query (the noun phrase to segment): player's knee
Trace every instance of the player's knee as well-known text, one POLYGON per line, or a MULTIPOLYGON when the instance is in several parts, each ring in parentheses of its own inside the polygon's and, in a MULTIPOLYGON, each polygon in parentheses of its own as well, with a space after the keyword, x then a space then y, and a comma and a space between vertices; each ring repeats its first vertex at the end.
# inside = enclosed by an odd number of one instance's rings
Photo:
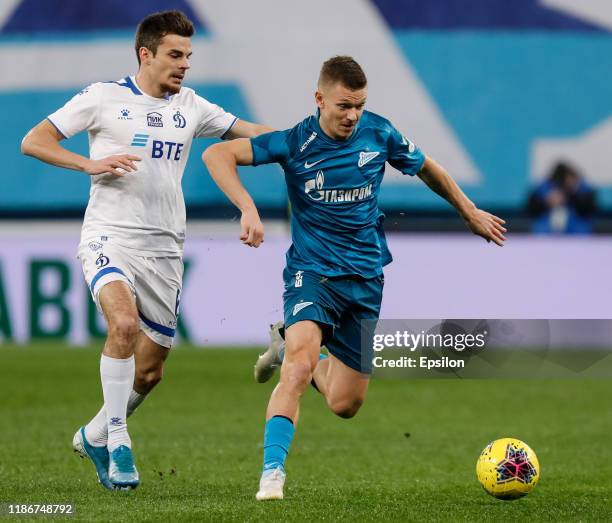
POLYGON ((305 375, 308 383, 310 382, 311 376, 318 361, 319 350, 320 350, 319 340, 314 337, 306 336, 298 339, 291 340, 287 345, 285 351, 285 359, 289 365, 297 365, 295 370, 300 373, 300 376, 305 375))
POLYGON ((335 399, 328 400, 328 405, 331 410, 338 416, 342 418, 348 419, 353 417, 356 415, 363 403, 363 399, 358 397, 353 398, 349 398, 335 399))
POLYGON ((300 360, 301 361, 286 362, 281 369, 281 381, 291 388, 300 391, 305 390, 312 380, 312 371, 310 363, 308 361, 300 360))
POLYGON ((139 331, 139 321, 137 317, 129 315, 114 317, 109 323, 108 333, 113 342, 122 346, 131 346, 136 342, 139 331))

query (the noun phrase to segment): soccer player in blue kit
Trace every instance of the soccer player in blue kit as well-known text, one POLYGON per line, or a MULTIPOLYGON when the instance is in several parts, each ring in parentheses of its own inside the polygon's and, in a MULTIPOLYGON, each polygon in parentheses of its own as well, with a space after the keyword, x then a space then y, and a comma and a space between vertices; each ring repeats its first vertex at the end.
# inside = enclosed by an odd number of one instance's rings
POLYGON ((240 182, 236 165, 257 165, 278 162, 284 170, 292 212, 292 244, 286 255, 284 306, 284 344, 273 342, 256 367, 258 382, 270 378, 276 366, 281 366, 280 379, 268 403, 264 439, 264 463, 257 500, 282 499, 285 479, 284 465, 298 418, 300 398, 310 383, 325 397, 328 407, 341 418, 352 418, 364 402, 371 372, 371 352, 361 343, 362 325, 375 323, 379 316, 383 286, 383 266, 392 261, 382 226, 383 215, 376 204, 386 162, 407 175, 417 175, 432 189, 455 207, 472 232, 500 246, 505 242, 503 220, 476 207, 441 166, 425 154, 383 117, 364 110, 367 92, 367 79, 359 64, 346 55, 327 60, 322 67, 315 96, 318 112, 290 129, 213 145, 205 151, 203 158, 214 180, 241 212, 241 239, 245 244, 256 247, 263 241, 263 227, 253 201, 240 182), (329 357, 320 354, 321 345, 327 346, 329 357))

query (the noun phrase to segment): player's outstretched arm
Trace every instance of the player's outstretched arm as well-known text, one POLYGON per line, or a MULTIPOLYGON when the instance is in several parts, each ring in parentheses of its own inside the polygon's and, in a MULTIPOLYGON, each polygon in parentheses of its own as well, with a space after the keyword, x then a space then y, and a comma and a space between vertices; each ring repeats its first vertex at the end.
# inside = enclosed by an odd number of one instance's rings
POLYGON ((237 171, 237 165, 252 165, 253 157, 250 141, 245 137, 227 142, 217 143, 211 146, 204 151, 202 158, 207 167, 212 178, 227 197, 242 212, 240 240, 245 244, 257 248, 263 242, 264 228, 253 200, 242 184, 237 171))
POLYGON ((93 160, 72 152, 61 146, 59 142, 64 138, 48 120, 43 120, 26 134, 21 143, 21 152, 26 155, 34 157, 42 161, 56 166, 84 172, 90 175, 109 173, 118 176, 122 176, 127 172, 136 171, 135 161, 140 161, 140 157, 128 154, 115 155, 99 160, 93 160))
POLYGON ((255 137, 275 130, 273 128, 263 125, 254 123, 238 119, 225 137, 226 139, 247 138, 255 137))
POLYGON ((503 234, 507 231, 503 226, 504 220, 492 214, 477 208, 473 202, 469 199, 443 167, 430 157, 426 157, 425 161, 418 175, 432 190, 444 198, 455 207, 473 233, 482 237, 488 241, 492 241, 502 247, 506 239, 503 234))

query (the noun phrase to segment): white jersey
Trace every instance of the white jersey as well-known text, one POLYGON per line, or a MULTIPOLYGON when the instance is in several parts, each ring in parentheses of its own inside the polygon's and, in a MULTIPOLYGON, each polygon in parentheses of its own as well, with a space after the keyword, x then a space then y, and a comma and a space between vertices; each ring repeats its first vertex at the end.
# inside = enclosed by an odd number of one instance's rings
POLYGON ((143 93, 132 76, 115 82, 95 83, 84 89, 47 119, 67 138, 87 129, 89 137, 90 158, 95 160, 118 154, 134 154, 142 158, 137 164, 137 170, 120 177, 109 174, 92 176, 90 196, 82 230, 81 242, 94 237, 108 236, 117 244, 139 251, 142 255, 161 256, 182 255, 186 224, 185 202, 182 192, 181 181, 192 143, 193 137, 222 137, 234 124, 236 117, 199 96, 191 89, 183 87, 180 92, 166 99, 155 98, 143 93))

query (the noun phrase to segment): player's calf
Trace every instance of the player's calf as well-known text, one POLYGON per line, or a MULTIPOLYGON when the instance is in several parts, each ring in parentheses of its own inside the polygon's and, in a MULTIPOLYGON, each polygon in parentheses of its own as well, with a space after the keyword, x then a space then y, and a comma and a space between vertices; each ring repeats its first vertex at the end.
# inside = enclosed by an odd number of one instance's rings
POLYGON ((163 365, 154 367, 139 368, 137 363, 134 381, 134 389, 141 394, 147 394, 163 379, 163 365))
POLYGON ((134 386, 134 390, 141 394, 147 394, 163 379, 164 364, 169 354, 169 349, 151 340, 142 330, 139 335, 139 341, 135 350, 136 364, 134 386))
POLYGON ((332 356, 329 360, 326 387, 324 394, 328 406, 333 413, 343 418, 351 418, 355 416, 364 402, 366 397, 369 384, 369 376, 349 366, 341 361, 337 358, 332 356))
POLYGON ((342 418, 349 419, 355 416, 364 402, 364 398, 358 397, 351 397, 347 398, 326 398, 328 406, 333 413, 342 418))

